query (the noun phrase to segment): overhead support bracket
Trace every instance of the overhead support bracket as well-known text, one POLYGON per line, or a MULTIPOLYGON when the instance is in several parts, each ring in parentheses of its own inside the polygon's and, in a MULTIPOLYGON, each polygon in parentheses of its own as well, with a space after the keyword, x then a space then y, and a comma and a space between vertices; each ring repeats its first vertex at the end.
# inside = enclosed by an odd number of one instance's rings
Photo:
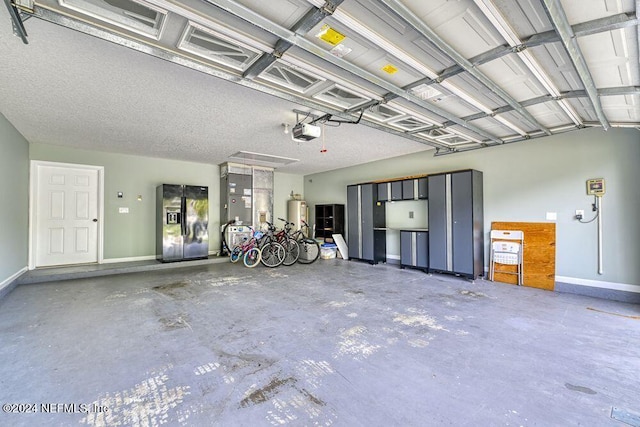
MULTIPOLYGON (((8 10, 11 20, 14 34, 21 38, 24 44, 29 44, 27 39, 28 35, 24 26, 22 15, 20 11, 16 5, 9 0, 3 0, 8 10)), ((30 5, 33 7, 33 4, 30 5)))
MULTIPOLYGON (((298 35, 303 36, 320 22, 327 16, 333 13, 344 0, 327 0, 324 6, 320 8, 313 7, 301 18, 295 23, 291 29, 292 32, 298 35)), ((290 42, 281 38, 277 42, 272 53, 263 53, 243 74, 243 78, 252 79, 256 77, 265 70, 278 59, 281 58, 286 51, 294 45, 290 42)))
POLYGON ((548 135, 552 133, 540 123, 510 95, 485 75, 468 60, 445 41, 410 10, 398 0, 381 0, 387 7, 409 24, 417 31, 429 40, 439 49, 459 64, 467 72, 513 107, 514 110, 518 112, 523 119, 533 127, 541 130, 548 135))
POLYGON ((583 55, 577 41, 577 39, 569 23, 565 13, 559 0, 542 0, 546 11, 549 17, 560 37, 564 46, 570 57, 587 93, 589 99, 604 130, 608 130, 610 126, 602 108, 596 87, 583 55))
POLYGON ((341 124, 359 124, 362 118, 364 112, 364 108, 360 108, 360 114, 357 120, 349 120, 341 119, 343 120, 334 119, 332 114, 326 114, 323 116, 316 118, 309 123, 314 124, 320 122, 324 123, 329 122, 341 124))
MULTIPOLYGON (((513 53, 518 53, 530 48, 543 45, 562 41, 560 37, 556 31, 552 30, 532 35, 517 46, 503 45, 496 47, 467 60, 475 67, 479 66, 513 53)), ((623 13, 607 17, 573 25, 572 28, 576 37, 580 37, 628 27, 637 26, 640 20, 636 16, 631 13, 623 13)), ((444 70, 437 76, 442 79, 447 79, 465 71, 461 66, 456 64, 444 70)), ((437 79, 430 79, 426 78, 414 83, 416 86, 422 84, 428 85, 437 83, 437 79)), ((640 34, 640 25, 638 29, 640 34)))

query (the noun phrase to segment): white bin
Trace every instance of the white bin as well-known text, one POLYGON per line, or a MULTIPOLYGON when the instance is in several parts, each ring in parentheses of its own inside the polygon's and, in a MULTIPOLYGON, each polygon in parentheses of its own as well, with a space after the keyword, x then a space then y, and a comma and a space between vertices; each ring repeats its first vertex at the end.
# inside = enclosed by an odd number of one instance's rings
POLYGON ((331 259, 336 258, 337 254, 337 245, 332 243, 325 243, 321 245, 320 252, 320 257, 323 259, 331 259))

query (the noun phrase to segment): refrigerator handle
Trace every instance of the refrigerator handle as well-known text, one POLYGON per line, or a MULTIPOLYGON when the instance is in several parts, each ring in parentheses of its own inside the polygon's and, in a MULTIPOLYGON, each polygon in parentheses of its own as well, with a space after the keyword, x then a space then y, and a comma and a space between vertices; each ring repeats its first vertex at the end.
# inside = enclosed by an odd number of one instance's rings
POLYGON ((184 236, 188 235, 187 234, 187 227, 186 220, 187 222, 186 213, 186 197, 182 196, 181 199, 181 234, 184 236))

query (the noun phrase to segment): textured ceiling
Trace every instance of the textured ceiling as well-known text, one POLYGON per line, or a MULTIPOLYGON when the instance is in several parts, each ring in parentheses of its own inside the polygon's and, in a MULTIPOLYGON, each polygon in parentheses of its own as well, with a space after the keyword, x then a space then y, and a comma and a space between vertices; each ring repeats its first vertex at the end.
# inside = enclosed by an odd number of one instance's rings
POLYGON ((582 1, 536 0, 385 1, 349 0, 200 1, 139 0, 161 18, 155 28, 130 26, 131 16, 117 13, 132 0, 44 0, 28 13, 23 12, 29 45, 13 34, 8 8, 0 10, 0 111, 31 142, 218 164, 240 150, 301 160, 277 169, 289 173, 309 174, 429 149, 445 154, 514 142, 587 127, 640 126, 640 79, 636 1, 589 0, 587 8, 582 1), (292 124, 306 117, 293 111, 310 111, 318 116, 332 114, 324 126, 324 137, 298 143, 283 133, 282 123, 292 124), (326 24, 346 37, 333 45, 316 36, 326 24), (336 124, 334 120, 356 120, 363 113, 361 124, 336 124), (291 88, 291 83, 304 84, 304 78, 310 86, 291 88))

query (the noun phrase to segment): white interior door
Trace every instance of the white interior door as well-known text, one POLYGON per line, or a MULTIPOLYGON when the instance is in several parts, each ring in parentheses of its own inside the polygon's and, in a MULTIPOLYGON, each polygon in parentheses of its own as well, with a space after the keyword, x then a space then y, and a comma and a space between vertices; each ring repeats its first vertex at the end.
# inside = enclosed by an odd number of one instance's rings
POLYGON ((33 165, 36 169, 36 185, 34 201, 34 241, 35 267, 39 267, 86 263, 96 263, 98 259, 98 216, 99 172, 98 168, 61 164, 46 163, 33 165))

